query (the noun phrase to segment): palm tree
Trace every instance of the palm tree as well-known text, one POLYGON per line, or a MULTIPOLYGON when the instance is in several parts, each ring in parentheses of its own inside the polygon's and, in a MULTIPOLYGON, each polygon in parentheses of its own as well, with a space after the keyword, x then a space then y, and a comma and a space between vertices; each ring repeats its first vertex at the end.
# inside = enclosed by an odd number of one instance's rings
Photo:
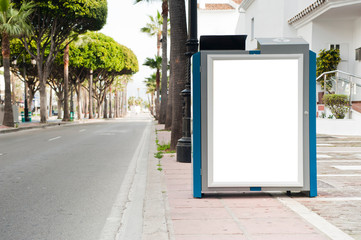
MULTIPOLYGON (((157 97, 155 102, 156 104, 156 119, 159 119, 159 109, 160 111, 159 105, 160 87, 160 71, 162 63, 162 57, 156 55, 154 59, 150 58, 146 58, 146 60, 143 65, 150 67, 152 69, 156 69, 156 85, 157 97)), ((165 88, 165 92, 166 90, 168 88, 165 88)))
POLYGON ((153 73, 150 77, 146 78, 147 79, 143 82, 146 84, 147 89, 146 93, 151 95, 151 101, 149 105, 151 113, 154 117, 154 96, 156 89, 156 73, 153 73))
POLYGON ((157 56, 160 56, 160 47, 161 43, 162 29, 163 19, 158 10, 157 13, 156 17, 150 16, 149 15, 150 21, 150 23, 147 23, 145 27, 141 28, 141 32, 149 34, 151 36, 157 36, 157 56))
POLYGON ((169 7, 171 30, 171 48, 170 57, 171 69, 170 73, 171 73, 170 79, 173 89, 171 89, 172 93, 172 102, 173 100, 172 109, 172 118, 171 149, 175 150, 178 141, 182 136, 182 119, 183 97, 180 95, 181 91, 185 89, 186 77, 186 45, 185 45, 187 38, 186 18, 185 7, 185 2, 177 0, 169 0, 169 7))
POLYGON ((10 77, 10 39, 14 37, 29 33, 31 30, 31 26, 27 22, 28 18, 32 11, 33 4, 24 2, 21 6, 19 10, 14 9, 12 5, 9 0, 0 0, 0 29, 2 37, 2 53, 4 69, 5 89, 5 108, 3 125, 11 127, 15 126, 14 125, 14 121, 11 100, 10 77))
MULTIPOLYGON (((167 67, 168 58, 167 51, 167 39, 169 34, 168 27, 169 22, 168 13, 168 0, 162 0, 162 54, 162 60, 163 58, 162 65, 162 89, 167 89, 167 84, 168 80, 167 73, 168 68, 167 67)), ((165 123, 166 119, 167 112, 167 108, 168 94, 166 90, 164 90, 161 95, 162 99, 160 109, 159 123, 165 123)), ((151 0, 136 0, 136 3, 140 2, 145 1, 149 2, 151 0)), ((158 49, 158 56, 159 54, 159 47, 158 49)), ((159 11, 157 15, 158 17, 159 15, 159 11)))

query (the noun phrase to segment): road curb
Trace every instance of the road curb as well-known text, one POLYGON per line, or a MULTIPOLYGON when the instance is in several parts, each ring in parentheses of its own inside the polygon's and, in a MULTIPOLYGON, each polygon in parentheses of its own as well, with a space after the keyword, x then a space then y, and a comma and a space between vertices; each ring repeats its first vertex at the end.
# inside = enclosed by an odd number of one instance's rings
MULTIPOLYGON (((85 120, 70 122, 59 122, 40 124, 39 122, 39 125, 29 126, 14 128, 10 128, 0 129, 0 134, 3 134, 15 132, 26 130, 36 129, 54 127, 69 126, 82 125, 86 125, 98 123, 102 123, 111 120, 116 120, 114 119, 99 119, 101 120, 91 121, 83 121, 85 120)), ((122 119, 126 119, 124 118, 119 118, 122 119)))

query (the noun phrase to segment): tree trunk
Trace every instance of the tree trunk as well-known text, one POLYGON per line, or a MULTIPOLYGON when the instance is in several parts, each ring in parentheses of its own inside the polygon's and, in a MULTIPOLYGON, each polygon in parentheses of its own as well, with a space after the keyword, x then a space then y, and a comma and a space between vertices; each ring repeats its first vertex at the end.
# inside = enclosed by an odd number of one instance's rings
POLYGON ((119 110, 118 112, 119 106, 119 97, 118 93, 120 92, 116 91, 115 92, 115 98, 114 96, 115 100, 114 103, 115 107, 114 105, 115 110, 114 115, 115 113, 115 118, 118 118, 119 116, 119 110))
POLYGON ((93 71, 91 68, 90 72, 89 83, 89 97, 88 95, 89 99, 89 119, 92 119, 93 117, 93 96, 92 92, 93 80, 93 71))
POLYGON ((182 137, 183 97, 180 95, 181 91, 185 89, 186 77, 186 45, 185 45, 187 38, 186 20, 185 7, 185 2, 177 0, 170 0, 169 4, 171 23, 171 60, 173 75, 174 86, 173 87, 173 104, 172 121, 171 144, 171 149, 175 151, 178 140, 182 137))
POLYGON ((122 95, 122 107, 121 105, 122 112, 121 110, 122 117, 126 117, 127 113, 127 83, 125 83, 125 85, 122 95))
POLYGON ((11 74, 10 79, 11 77, 11 87, 12 91, 11 89, 12 99, 12 105, 16 105, 16 95, 15 91, 16 87, 15 84, 16 86, 15 82, 15 78, 14 74, 11 74))
POLYGON ((77 105, 78 103, 77 116, 78 114, 77 118, 79 121, 82 117, 82 110, 81 95, 82 95, 81 92, 82 90, 80 80, 78 77, 77 82, 78 87, 77 96, 77 105))
POLYGON ((4 116, 3 125, 10 127, 14 127, 14 122, 12 106, 11 101, 10 70, 10 40, 8 34, 4 33, 2 35, 2 51, 4 70, 5 90, 5 101, 4 116))
POLYGON ((157 56, 160 56, 160 52, 161 38, 162 35, 161 34, 163 33, 159 32, 157 34, 157 56))
POLYGON ((101 104, 99 100, 97 100, 97 118, 100 118, 101 108, 101 104))
POLYGON ((165 127, 166 130, 171 130, 172 124, 172 115, 173 97, 173 85, 174 78, 171 76, 173 75, 172 71, 170 71, 170 75, 169 88, 169 92, 167 101, 167 105, 165 127))
POLYGON ((52 117, 52 101, 53 91, 51 87, 50 89, 49 104, 49 117, 52 117))
POLYGON ((61 119, 62 119, 62 100, 58 98, 57 102, 58 106, 58 117, 56 118, 61 119))
POLYGON ((84 118, 87 118, 87 114, 88 108, 87 104, 88 102, 88 98, 87 98, 88 96, 86 91, 84 91, 82 95, 83 99, 83 106, 84 118))
POLYGON ((163 22, 162 35, 162 71, 161 90, 162 88, 161 95, 161 102, 160 109, 159 122, 160 124, 164 124, 166 120, 166 112, 168 95, 167 92, 168 84, 167 67, 168 63, 167 54, 167 42, 168 28, 167 30, 168 24, 168 0, 163 0, 162 9, 163 22))
POLYGON ((40 122, 42 123, 46 123, 47 121, 47 101, 46 82, 47 76, 50 75, 46 72, 48 71, 46 67, 42 71, 42 65, 38 64, 38 72, 40 72, 39 77, 40 85, 39 83, 40 103, 40 122))
POLYGON ((109 95, 109 118, 112 118, 112 93, 110 88, 109 95))
POLYGON ((155 116, 157 120, 159 120, 160 112, 159 114, 160 108, 160 71, 161 70, 157 69, 156 74, 156 91, 157 93, 155 105, 156 105, 156 116, 155 116))
MULTIPOLYGON (((107 100, 107 96, 106 96, 104 98, 104 107, 103 118, 106 119, 108 118, 108 106, 107 103, 108 105, 107 100)), ((106 89, 105 91, 104 89, 105 93, 104 94, 106 95, 106 89)))
POLYGON ((64 50, 64 91, 64 114, 63 121, 70 121, 69 108, 69 67, 69 44, 65 43, 67 44, 64 50))
POLYGON ((35 93, 29 88, 28 103, 28 107, 30 112, 34 111, 33 110, 33 103, 32 105, 35 93))

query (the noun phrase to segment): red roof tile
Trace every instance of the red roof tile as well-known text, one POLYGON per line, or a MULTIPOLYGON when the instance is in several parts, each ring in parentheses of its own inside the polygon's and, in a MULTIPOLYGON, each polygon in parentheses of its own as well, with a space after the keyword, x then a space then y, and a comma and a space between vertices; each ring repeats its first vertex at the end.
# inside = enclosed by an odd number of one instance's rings
MULTIPOLYGON (((204 10, 234 10, 234 6, 233 8, 230 4, 205 4, 205 6, 204 10)), ((197 4, 197 5, 199 9, 199 4, 197 4)), ((239 1, 243 1, 241 0, 236 0, 239 1)))

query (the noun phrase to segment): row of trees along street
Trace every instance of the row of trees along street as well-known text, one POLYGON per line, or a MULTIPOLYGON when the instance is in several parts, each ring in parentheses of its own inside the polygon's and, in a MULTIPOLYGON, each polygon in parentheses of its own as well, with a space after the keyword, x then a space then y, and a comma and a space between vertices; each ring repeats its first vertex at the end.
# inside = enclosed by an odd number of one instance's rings
MULTIPOLYGON (((100 30, 105 24, 107 16, 107 0, 40 0, 27 4, 22 0, 0 0, 0 11, 1 17, 0 28, 2 36, 2 49, 5 83, 5 115, 3 124, 7 126, 14 126, 11 110, 10 70, 26 82, 30 100, 38 90, 40 94, 40 122, 47 123, 47 85, 53 89, 58 99, 58 106, 63 106, 64 113, 63 120, 69 121, 69 88, 73 85, 77 96, 77 105, 78 117, 82 116, 82 109, 85 117, 92 118, 96 112, 98 117, 112 108, 107 102, 107 94, 115 94, 115 116, 120 116, 120 108, 126 101, 125 91, 121 94, 133 74, 138 71, 138 60, 131 50, 117 43, 111 38, 99 33, 91 32, 100 30), (94 108, 93 101, 97 101, 94 108)), ((156 64, 156 74, 146 79, 146 83, 149 93, 154 93, 152 80, 147 80, 155 78, 156 105, 154 114, 160 123, 165 125, 166 129, 172 130, 171 149, 175 149, 178 141, 182 136, 183 97, 179 94, 185 89, 186 79, 186 44, 187 36, 185 2, 174 0, 162 0, 162 12, 152 20, 158 26, 147 25, 148 29, 143 31, 157 37, 157 54, 153 62, 149 58, 145 64, 151 65, 156 64), (170 25, 170 72, 168 85, 168 62, 167 53, 168 21, 170 25), (160 57, 160 46, 163 51, 160 57)), ((148 2, 148 0, 135 0, 135 3, 142 2, 148 2)))
POLYGON ((58 113, 62 105, 64 110, 63 121, 69 121, 69 86, 74 86, 77 97, 77 104, 78 118, 82 117, 82 109, 85 117, 93 118, 96 112, 98 117, 105 116, 113 116, 111 102, 107 103, 107 94, 111 100, 114 93, 114 116, 118 117, 126 111, 123 106, 126 101, 126 85, 131 79, 131 75, 138 71, 138 65, 137 58, 131 50, 119 44, 109 37, 93 31, 99 30, 105 25, 107 16, 107 0, 38 1, 29 4, 21 0, 0 0, 2 18, 0 24, 2 35, 2 54, 4 67, 5 89, 5 108, 4 125, 14 127, 14 122, 11 105, 10 71, 21 79, 26 82, 29 97, 27 101, 31 103, 36 91, 40 92, 40 116, 42 124, 47 121, 47 86, 54 90, 58 99, 58 113), (97 107, 92 107, 95 101, 97 107))
MULTIPOLYGON (((161 71, 158 63, 157 68, 150 66, 151 68, 155 68, 156 72, 145 80, 147 88, 147 92, 151 93, 152 98, 154 98, 154 92, 158 93, 155 100, 156 106, 154 115, 160 124, 165 124, 165 129, 171 130, 171 150, 175 150, 178 141, 182 136, 183 98, 180 93, 186 88, 186 49, 187 31, 186 22, 185 1, 171 0, 162 0, 162 14, 157 13, 155 17, 150 16, 150 21, 141 31, 157 37, 157 54, 152 62, 157 63, 161 59, 161 71), (170 33, 170 70, 169 85, 167 72, 168 68, 167 48, 168 26, 168 13, 169 11, 170 33), (162 55, 160 59, 159 47, 162 46, 162 55)), ((148 2, 151 0, 136 0, 136 2, 148 2)), ((152 59, 147 59, 144 65, 148 65, 147 61, 152 59)))

